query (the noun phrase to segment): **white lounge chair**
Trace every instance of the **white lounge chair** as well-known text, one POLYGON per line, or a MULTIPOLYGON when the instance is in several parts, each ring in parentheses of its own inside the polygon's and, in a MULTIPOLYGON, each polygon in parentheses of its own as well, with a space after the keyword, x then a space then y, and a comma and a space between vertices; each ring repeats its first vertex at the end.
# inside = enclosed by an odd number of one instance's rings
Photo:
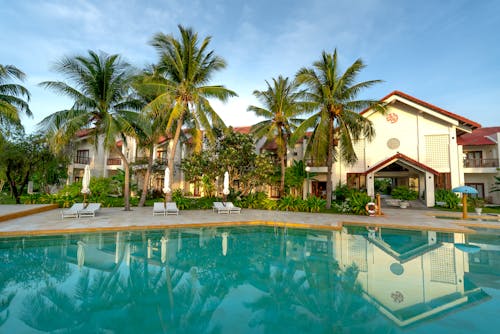
POLYGON ((173 214, 178 215, 179 213, 179 209, 177 207, 175 202, 167 202, 166 205, 166 215, 173 214))
POLYGON ((229 213, 236 213, 240 214, 241 212, 241 208, 239 207, 234 206, 232 202, 226 202, 226 207, 230 208, 229 209, 229 213))
POLYGON ((89 203, 87 206, 82 209, 78 211, 78 217, 95 217, 96 212, 100 209, 101 204, 99 203, 89 203))
POLYGON ((78 211, 83 209, 84 204, 82 203, 74 203, 71 207, 65 210, 62 210, 61 215, 62 213, 62 218, 78 218, 78 211))
POLYGON ((220 202, 213 202, 213 209, 214 213, 216 210, 218 214, 224 213, 228 214, 230 213, 230 209, 224 203, 220 202))
POLYGON ((154 202, 153 209, 153 216, 160 215, 166 215, 166 210, 165 203, 163 202, 154 202))

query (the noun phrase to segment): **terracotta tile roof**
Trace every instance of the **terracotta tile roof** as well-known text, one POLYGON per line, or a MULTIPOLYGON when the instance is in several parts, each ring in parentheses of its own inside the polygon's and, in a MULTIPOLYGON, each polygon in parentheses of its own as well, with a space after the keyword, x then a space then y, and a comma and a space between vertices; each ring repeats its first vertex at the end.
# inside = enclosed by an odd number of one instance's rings
POLYGON ((275 139, 270 139, 272 140, 267 140, 265 144, 262 146, 262 150, 266 150, 271 151, 277 150, 278 146, 275 139))
POLYGON ((471 133, 466 134, 462 135, 457 138, 457 144, 460 145, 470 145, 468 146, 475 145, 494 145, 498 143, 487 137, 494 137, 496 133, 500 133, 500 126, 498 127, 488 127, 476 129, 471 133))
POLYGON ((251 129, 251 126, 243 126, 241 127, 233 127, 233 129, 236 133, 237 132, 244 134, 249 134, 251 129))
POLYGON ((419 168, 427 171, 435 175, 441 174, 437 171, 429 167, 424 164, 413 159, 403 154, 398 152, 398 153, 386 159, 372 167, 364 172, 364 174, 368 174, 376 171, 398 160, 400 160, 404 161, 413 166, 419 167, 419 168))
MULTIPOLYGON (((447 116, 456 120, 465 125, 469 126, 474 129, 482 126, 478 123, 461 116, 448 111, 429 103, 402 92, 395 90, 380 100, 383 101, 388 99, 393 96, 398 96, 420 105, 424 107, 432 110, 447 116)), ((362 111, 361 114, 363 114, 369 110, 369 108, 362 111)))
POLYGON ((89 129, 83 129, 79 130, 76 132, 76 136, 80 138, 85 137, 89 135, 93 129, 93 128, 89 129))

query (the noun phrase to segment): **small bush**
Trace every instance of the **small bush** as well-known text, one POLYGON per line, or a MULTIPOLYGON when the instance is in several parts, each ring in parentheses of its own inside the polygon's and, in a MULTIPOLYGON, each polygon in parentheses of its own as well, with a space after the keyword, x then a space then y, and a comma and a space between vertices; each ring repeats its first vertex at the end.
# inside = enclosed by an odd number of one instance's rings
POLYGON ((451 209, 457 209, 460 202, 460 198, 454 193, 450 190, 442 189, 437 189, 435 192, 435 201, 438 202, 443 202, 445 203, 445 207, 451 209))
POLYGON ((392 197, 397 199, 409 201, 407 200, 414 200, 418 198, 418 194, 416 191, 412 190, 407 187, 403 186, 398 186, 398 187, 393 188, 391 193, 392 197))

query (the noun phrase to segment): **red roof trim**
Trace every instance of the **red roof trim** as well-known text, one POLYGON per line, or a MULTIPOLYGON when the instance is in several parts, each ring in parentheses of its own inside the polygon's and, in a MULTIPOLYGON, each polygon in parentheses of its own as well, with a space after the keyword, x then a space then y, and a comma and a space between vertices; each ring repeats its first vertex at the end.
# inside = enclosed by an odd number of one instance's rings
POLYGON ((378 170, 382 167, 394 161, 398 160, 402 160, 407 162, 410 164, 420 168, 429 172, 435 175, 441 174, 437 171, 411 158, 399 152, 393 156, 386 159, 364 172, 364 174, 368 174, 378 170))
POLYGON ((497 134, 495 133, 500 133, 500 127, 485 127, 483 128, 475 129, 472 133, 464 134, 457 138, 457 145, 470 146, 494 145, 496 145, 496 142, 488 137, 497 134))
MULTIPOLYGON (((458 121, 469 125, 474 128, 480 128, 481 126, 480 124, 471 120, 443 109, 434 105, 419 99, 407 94, 400 91, 395 90, 381 99, 380 101, 384 101, 395 95, 404 98, 422 106, 435 111, 452 118, 458 120, 458 121)), ((367 108, 360 113, 363 114, 367 112, 371 108, 367 108)))

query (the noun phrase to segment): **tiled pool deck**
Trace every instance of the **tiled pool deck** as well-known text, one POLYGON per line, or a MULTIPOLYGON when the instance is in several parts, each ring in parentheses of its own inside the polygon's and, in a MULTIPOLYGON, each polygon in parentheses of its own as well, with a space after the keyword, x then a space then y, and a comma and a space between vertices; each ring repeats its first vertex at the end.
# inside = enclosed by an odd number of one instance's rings
POLYGON ((0 205, 0 236, 41 234, 77 233, 87 231, 135 229, 159 229, 168 228, 254 224, 263 225, 285 225, 291 227, 312 227, 317 228, 340 229, 343 224, 351 225, 353 224, 411 229, 429 229, 445 231, 472 232, 468 227, 479 227, 500 229, 500 217, 470 215, 471 220, 460 220, 461 214, 432 210, 388 208, 383 209, 383 216, 374 217, 350 215, 326 214, 274 211, 243 209, 241 214, 218 214, 210 210, 182 210, 179 215, 159 216, 152 216, 152 207, 132 208, 132 211, 125 211, 121 208, 102 208, 94 218, 61 218, 61 210, 41 205, 0 205), (49 211, 33 213, 44 209, 49 209, 49 211), (20 217, 6 220, 1 218, 11 218, 16 216, 20 217), (446 216, 450 218, 435 218, 446 216))

